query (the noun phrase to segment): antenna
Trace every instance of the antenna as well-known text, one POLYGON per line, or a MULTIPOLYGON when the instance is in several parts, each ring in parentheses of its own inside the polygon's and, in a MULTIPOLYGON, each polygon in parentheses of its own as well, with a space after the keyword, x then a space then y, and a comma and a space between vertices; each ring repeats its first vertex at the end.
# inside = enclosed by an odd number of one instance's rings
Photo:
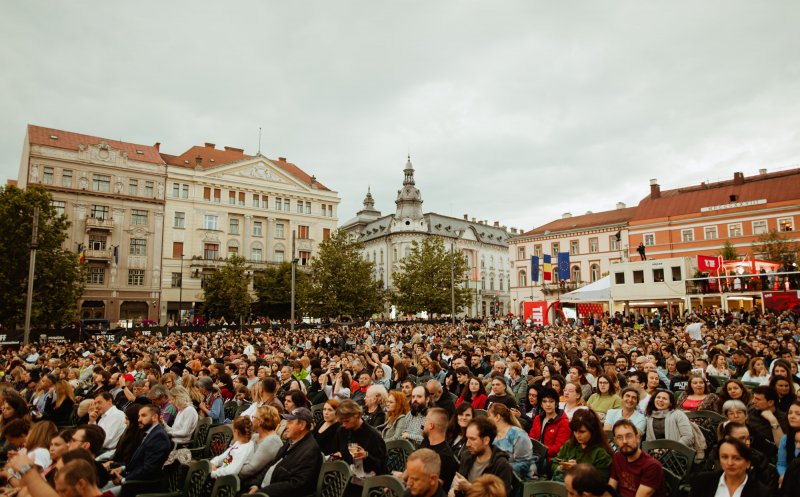
POLYGON ((256 153, 260 154, 261 152, 261 127, 259 127, 258 138, 258 152, 256 153))

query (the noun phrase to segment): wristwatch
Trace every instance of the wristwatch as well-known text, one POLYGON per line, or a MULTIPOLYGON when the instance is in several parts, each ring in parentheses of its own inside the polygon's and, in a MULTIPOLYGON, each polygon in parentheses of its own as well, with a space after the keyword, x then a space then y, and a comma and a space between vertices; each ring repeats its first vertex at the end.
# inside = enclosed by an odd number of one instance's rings
POLYGON ((16 473, 18 474, 20 479, 31 470, 35 468, 35 465, 26 464, 22 466, 21 466, 19 471, 16 473))
POLYGON ((779 428, 779 424, 778 423, 775 423, 771 424, 772 431, 773 430, 775 430, 779 428))

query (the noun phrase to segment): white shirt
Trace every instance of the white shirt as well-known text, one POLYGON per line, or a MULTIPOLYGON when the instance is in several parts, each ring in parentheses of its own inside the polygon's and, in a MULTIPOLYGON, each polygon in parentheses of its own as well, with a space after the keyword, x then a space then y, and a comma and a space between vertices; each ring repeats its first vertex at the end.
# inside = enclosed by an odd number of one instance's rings
POLYGON ((107 450, 112 450, 116 448, 117 444, 125 429, 125 414, 114 406, 112 405, 95 423, 104 430, 106 437, 102 448, 107 450))
POLYGON ((165 426, 167 433, 171 435, 173 442, 180 443, 184 443, 190 440, 197 425, 199 416, 193 405, 189 405, 189 406, 179 411, 176 416, 172 427, 165 426))
MULTIPOLYGON (((726 483, 725 478, 724 472, 720 477, 720 478, 716 492, 714 497, 731 497, 731 495, 726 483)), ((745 478, 740 486, 736 489, 732 495, 732 497, 741 497, 744 488, 748 480, 747 474, 745 478)))
POLYGON ((702 340, 702 336, 701 331, 702 327, 701 323, 692 323, 686 326, 685 330, 686 332, 692 340, 702 340))
POLYGON ((254 444, 251 440, 243 444, 235 440, 222 454, 211 459, 210 463, 218 468, 212 471, 210 475, 213 478, 230 475, 238 475, 245 461, 252 455, 254 444))

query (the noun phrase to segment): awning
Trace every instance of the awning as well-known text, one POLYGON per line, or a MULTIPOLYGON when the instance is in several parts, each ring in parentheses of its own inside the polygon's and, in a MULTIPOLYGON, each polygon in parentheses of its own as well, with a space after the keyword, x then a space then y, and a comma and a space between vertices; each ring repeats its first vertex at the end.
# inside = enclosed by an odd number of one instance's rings
POLYGON ((610 299, 610 275, 609 275, 581 288, 565 294, 559 299, 563 302, 573 302, 577 303, 586 302, 608 302, 610 299))

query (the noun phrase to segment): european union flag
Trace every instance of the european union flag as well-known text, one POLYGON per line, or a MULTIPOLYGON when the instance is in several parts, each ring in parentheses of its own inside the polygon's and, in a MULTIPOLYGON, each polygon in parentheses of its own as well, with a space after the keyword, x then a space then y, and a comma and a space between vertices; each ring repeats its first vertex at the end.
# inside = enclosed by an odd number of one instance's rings
POLYGON ((558 252, 558 280, 570 280, 570 263, 569 252, 558 252))
POLYGON ((531 283, 537 283, 539 279, 539 256, 531 256, 531 283))

